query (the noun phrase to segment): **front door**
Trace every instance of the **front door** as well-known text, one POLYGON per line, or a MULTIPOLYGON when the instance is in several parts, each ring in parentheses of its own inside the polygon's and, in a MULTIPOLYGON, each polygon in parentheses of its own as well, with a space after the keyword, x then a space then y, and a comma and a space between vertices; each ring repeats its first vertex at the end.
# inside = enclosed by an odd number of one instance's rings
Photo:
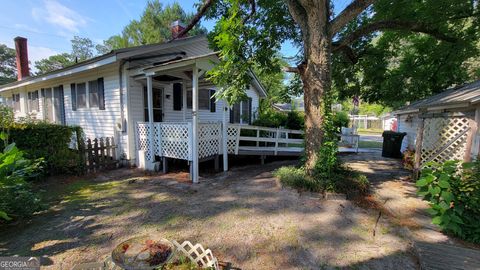
MULTIPOLYGON (((153 100, 153 122, 162 122, 163 118, 163 89, 161 88, 153 88, 152 94, 153 100)), ((149 122, 148 111, 148 98, 147 89, 148 88, 144 87, 144 118, 145 122, 149 122)))

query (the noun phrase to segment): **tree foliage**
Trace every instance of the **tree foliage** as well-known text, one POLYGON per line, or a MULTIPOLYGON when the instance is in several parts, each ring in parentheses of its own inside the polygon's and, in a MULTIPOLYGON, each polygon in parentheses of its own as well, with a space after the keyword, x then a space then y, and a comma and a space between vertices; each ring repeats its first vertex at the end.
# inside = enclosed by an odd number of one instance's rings
POLYGON ((478 7, 469 0, 461 0, 457 1, 445 0, 410 1, 405 0, 399 1, 378 0, 371 9, 350 24, 339 35, 339 39, 360 30, 367 24, 373 24, 387 21, 394 22, 406 22, 422 31, 419 33, 399 28, 370 34, 354 42, 351 46, 353 56, 345 53, 334 54, 333 75, 334 88, 343 97, 359 95, 367 101, 378 102, 394 107, 402 106, 407 101, 414 101, 440 92, 453 85, 457 85, 478 78, 478 63, 473 59, 479 52, 478 46, 480 21, 478 17, 478 7))
MULTIPOLYGON (((121 34, 115 35, 104 41, 102 45, 96 47, 98 51, 107 52, 116 49, 141 45, 150 44, 168 41, 172 37, 171 30, 171 23, 179 19, 182 22, 189 22, 194 15, 184 11, 178 2, 164 6, 159 0, 151 0, 148 3, 139 20, 133 20, 126 26, 124 28, 121 34)), ((190 35, 202 34, 206 33, 206 29, 200 25, 191 30, 190 35)))
POLYGON ((1 44, 0 45, 0 85, 14 81, 15 81, 17 73, 16 70, 16 65, 15 50, 6 46, 7 45, 1 44))
POLYGON ((97 55, 94 50, 95 46, 91 39, 84 37, 75 36, 71 41, 71 48, 72 48, 70 53, 64 53, 53 55, 49 57, 35 62, 35 67, 37 71, 37 75, 42 74, 63 68, 70 66, 78 62, 81 62, 89 59, 97 55))

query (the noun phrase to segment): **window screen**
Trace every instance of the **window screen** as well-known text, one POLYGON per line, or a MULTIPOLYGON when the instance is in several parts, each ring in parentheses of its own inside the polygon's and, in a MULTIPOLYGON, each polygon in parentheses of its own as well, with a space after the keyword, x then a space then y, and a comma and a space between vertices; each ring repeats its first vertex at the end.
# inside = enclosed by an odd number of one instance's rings
POLYGON ((87 97, 86 96, 86 83, 80 83, 76 85, 77 100, 77 104, 76 108, 86 108, 87 97))
POLYGON ((89 90, 89 106, 90 108, 99 107, 99 103, 98 86, 98 81, 96 80, 92 81, 90 81, 88 82, 89 90))

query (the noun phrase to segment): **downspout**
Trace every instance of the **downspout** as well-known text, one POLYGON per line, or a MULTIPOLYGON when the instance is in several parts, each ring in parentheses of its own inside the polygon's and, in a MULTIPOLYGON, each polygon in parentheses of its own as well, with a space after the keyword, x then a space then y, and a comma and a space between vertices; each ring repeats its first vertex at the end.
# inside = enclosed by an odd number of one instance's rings
MULTIPOLYGON (((128 61, 126 61, 122 59, 120 62, 119 69, 119 88, 120 108, 121 112, 120 113, 121 124, 120 139, 119 137, 120 144, 123 148, 124 143, 123 138, 123 133, 125 129, 125 123, 124 108, 123 87, 123 68, 125 64, 128 61)), ((120 157, 122 157, 124 153, 120 153, 120 157)))

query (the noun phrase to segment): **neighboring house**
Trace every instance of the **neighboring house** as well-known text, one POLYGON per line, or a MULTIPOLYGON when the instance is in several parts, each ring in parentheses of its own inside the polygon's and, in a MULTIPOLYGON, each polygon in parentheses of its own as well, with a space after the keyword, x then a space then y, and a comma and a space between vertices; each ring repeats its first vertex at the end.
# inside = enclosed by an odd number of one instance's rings
MULTIPOLYGON (((196 36, 177 39, 171 42, 120 49, 68 67, 35 77, 29 77, 27 46, 27 39, 19 37, 15 39, 17 53, 18 81, 0 86, 0 96, 13 107, 16 118, 29 117, 65 125, 77 125, 82 127, 87 138, 114 137, 121 157, 141 167, 150 168, 162 157, 182 158, 191 161, 202 159, 202 143, 208 146, 213 142, 203 142, 201 136, 207 134, 223 135, 221 122, 248 124, 255 119, 260 99, 266 95, 260 83, 252 72, 252 84, 246 91, 248 99, 229 107, 223 100, 215 101, 212 97, 217 90, 216 86, 204 79, 204 75, 218 60, 218 54, 209 49, 206 37, 196 36), (188 144, 179 145, 183 135, 187 136, 188 144), (168 132, 177 132, 168 139, 164 139, 168 132), (213 125, 202 127, 207 123, 216 123, 221 125, 213 125), (173 149, 175 153, 167 151, 169 146, 173 149), (185 156, 179 155, 178 151, 184 151, 185 156), (210 133, 201 133, 210 128, 210 133), (192 144, 201 146, 192 148, 192 144)), ((194 180, 198 178, 198 162, 194 162, 194 180)), ((211 152, 217 154, 221 147, 217 145, 211 152)))
POLYGON ((304 106, 304 102, 303 97, 299 98, 291 99, 293 100, 289 103, 277 103, 273 104, 273 108, 281 112, 285 112, 287 113, 291 111, 296 111, 303 112, 305 111, 304 106))
POLYGON ((441 93, 413 103, 392 113, 397 116, 398 127, 398 131, 407 133, 402 146, 402 151, 408 148, 421 154, 419 166, 428 161, 437 161, 441 162, 451 159, 463 160, 467 161, 478 156, 480 144, 480 135, 478 131, 478 126, 480 123, 480 81, 479 81, 448 89, 441 93))

